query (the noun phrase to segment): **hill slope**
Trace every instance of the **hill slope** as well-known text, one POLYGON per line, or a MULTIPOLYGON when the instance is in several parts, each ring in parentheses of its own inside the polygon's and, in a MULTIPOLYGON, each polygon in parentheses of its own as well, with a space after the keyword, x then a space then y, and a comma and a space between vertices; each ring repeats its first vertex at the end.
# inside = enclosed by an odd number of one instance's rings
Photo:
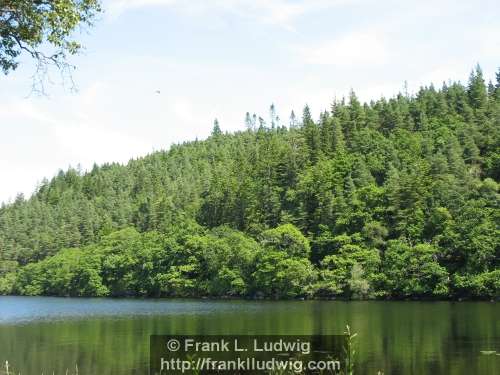
POLYGON ((362 105, 353 92, 347 102, 337 102, 315 122, 306 106, 301 123, 292 119, 289 127, 280 126, 274 114, 269 124, 247 115, 247 131, 224 135, 216 124, 209 140, 184 143, 130 162, 125 166, 114 164, 95 166, 88 174, 71 169, 43 183, 29 200, 22 197, 0 208, 0 293, 75 295, 134 295, 227 296, 266 295, 276 297, 310 296, 383 297, 496 297, 500 291, 499 250, 500 108, 500 71, 495 84, 486 85, 479 67, 471 75, 467 87, 455 82, 439 89, 424 87, 413 97, 403 95, 362 105))

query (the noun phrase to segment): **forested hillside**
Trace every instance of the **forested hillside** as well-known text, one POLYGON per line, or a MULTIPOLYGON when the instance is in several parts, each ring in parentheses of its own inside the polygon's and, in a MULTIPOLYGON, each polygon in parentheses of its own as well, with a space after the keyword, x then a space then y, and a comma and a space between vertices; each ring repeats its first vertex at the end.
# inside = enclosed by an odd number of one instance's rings
POLYGON ((403 94, 362 105, 353 92, 348 99, 336 102, 316 120, 306 106, 300 119, 280 120, 272 106, 269 121, 247 113, 245 131, 226 135, 216 122, 211 136, 207 140, 184 143, 127 163, 96 166, 86 174, 72 168, 41 184, 29 200, 21 196, 0 208, 0 294, 99 296, 238 296, 282 298, 299 297, 388 298, 499 298, 500 288, 500 202, 498 189, 500 176, 500 70, 494 83, 486 84, 478 66, 467 84, 447 83, 439 89, 427 86, 414 95, 403 94))

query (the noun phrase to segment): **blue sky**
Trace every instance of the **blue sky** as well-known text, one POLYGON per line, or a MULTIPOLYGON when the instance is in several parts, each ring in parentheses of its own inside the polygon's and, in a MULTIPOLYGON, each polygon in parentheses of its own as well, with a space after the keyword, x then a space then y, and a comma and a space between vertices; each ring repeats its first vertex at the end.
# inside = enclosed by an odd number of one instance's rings
POLYGON ((71 61, 79 67, 73 75, 79 91, 75 93, 62 87, 58 75, 52 71, 53 85, 47 86, 48 97, 30 95, 34 67, 29 61, 12 74, 0 78, 0 201, 12 200, 19 191, 28 196, 43 177, 52 177, 59 169, 80 164, 84 170, 96 163, 116 161, 121 162, 182 141, 207 137, 215 117, 219 119, 222 129, 230 131, 244 128, 244 116, 247 111, 267 117, 269 105, 274 103, 281 118, 286 121, 292 108, 298 113, 308 103, 315 114, 329 107, 333 99, 347 94, 352 87, 363 101, 391 96, 401 90, 406 79, 411 91, 431 82, 439 85, 447 79, 466 81, 472 67, 479 61, 487 78, 492 78, 500 63, 500 2, 485 0, 472 1, 314 0, 104 0, 105 12, 95 27, 79 36, 86 47, 85 52, 71 61))

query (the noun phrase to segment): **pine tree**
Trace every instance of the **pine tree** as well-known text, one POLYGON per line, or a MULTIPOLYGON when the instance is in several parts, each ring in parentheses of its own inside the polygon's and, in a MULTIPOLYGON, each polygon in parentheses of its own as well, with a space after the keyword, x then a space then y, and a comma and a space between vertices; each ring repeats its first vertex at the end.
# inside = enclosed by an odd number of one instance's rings
POLYGON ((249 113, 244 116, 248 131, 223 134, 217 120, 209 138, 185 143, 129 161, 126 165, 111 163, 93 167, 89 172, 71 168, 43 181, 31 197, 18 196, 14 201, 0 205, 0 294, 16 292, 29 294, 98 295, 129 293, 138 295, 231 296, 269 292, 255 289, 256 285, 273 286, 272 276, 283 281, 270 294, 319 290, 326 295, 349 292, 350 270, 358 261, 370 285, 379 288, 376 292, 397 298, 403 289, 407 296, 434 296, 436 284, 442 294, 450 284, 449 297, 494 298, 498 264, 498 240, 496 220, 498 215, 500 100, 500 72, 487 93, 481 73, 476 69, 467 87, 459 83, 446 83, 439 89, 424 86, 416 96, 403 95, 360 104, 352 94, 349 103, 334 101, 331 113, 322 113, 317 124, 306 106, 302 124, 299 128, 293 111, 289 130, 279 125, 277 114, 272 115, 268 129, 263 119, 249 113), (307 258, 296 259, 287 242, 296 229, 273 231, 283 236, 279 245, 257 242, 267 230, 292 222, 313 245, 312 266, 307 258), (414 262, 411 284, 400 280, 399 265, 414 262), (297 277, 302 272, 318 274, 318 279, 297 277), (302 283, 290 291, 286 282, 302 283), (367 267, 366 258, 376 258, 372 266, 367 267), (424 279, 418 276, 424 266, 424 279), (378 250, 385 251, 380 260, 378 250))
POLYGON ((487 90, 483 76, 482 70, 478 64, 475 69, 471 73, 469 78, 469 82, 467 90, 470 105, 474 109, 476 113, 481 111, 485 109, 487 105, 487 90))
POLYGON ((292 109, 290 116, 289 125, 290 129, 294 129, 298 126, 298 122, 295 114, 293 110, 292 109))
POLYGON ((364 127, 365 123, 365 115, 364 110, 355 93, 352 89, 349 95, 349 108, 348 106, 350 122, 346 125, 350 133, 354 132, 364 127))
POLYGON ((332 127, 333 131, 332 138, 332 148, 334 152, 338 153, 342 153, 345 151, 345 147, 344 134, 342 126, 339 120, 335 118, 332 121, 332 127))
POLYGON ((249 112, 246 112, 245 119, 245 126, 247 130, 251 131, 255 130, 254 128, 254 124, 252 120, 252 118, 249 112))
POLYGON ((333 123, 332 119, 329 115, 329 113, 325 111, 320 116, 320 120, 319 125, 320 129, 321 147, 322 153, 325 155, 331 155, 333 147, 333 123))
POLYGON ((275 129, 275 128, 279 127, 279 121, 278 117, 276 113, 276 109, 274 105, 275 104, 271 104, 269 112, 270 113, 271 129, 275 129))
POLYGON ((217 137, 221 135, 222 133, 219 123, 219 122, 216 118, 214 121, 212 130, 211 134, 213 137, 217 137))
POLYGON ((303 127, 302 129, 308 150, 310 162, 314 164, 318 159, 320 154, 321 148, 320 132, 318 127, 312 119, 309 106, 306 105, 303 111, 303 127))
POLYGON ((495 97, 497 101, 500 101, 500 67, 496 73, 495 93, 495 97))

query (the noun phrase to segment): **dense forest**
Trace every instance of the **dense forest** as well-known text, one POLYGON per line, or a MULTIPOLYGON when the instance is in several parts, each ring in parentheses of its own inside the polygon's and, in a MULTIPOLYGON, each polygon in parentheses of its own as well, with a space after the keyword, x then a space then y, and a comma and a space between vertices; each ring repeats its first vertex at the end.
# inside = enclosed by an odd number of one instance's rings
POLYGON ((247 112, 244 130, 231 134, 224 133, 216 120, 210 138, 180 144, 125 164, 96 165, 87 173, 72 168, 42 182, 30 198, 20 197, 0 208, 0 294, 83 296, 141 296, 291 298, 500 298, 500 192, 500 69, 495 82, 486 84, 479 66, 472 72, 468 83, 448 82, 438 89, 433 86, 421 88, 415 95, 406 93, 361 104, 353 91, 348 98, 335 102, 315 120, 306 106, 300 119, 292 112, 289 122, 280 120, 273 105, 267 120, 247 112))

